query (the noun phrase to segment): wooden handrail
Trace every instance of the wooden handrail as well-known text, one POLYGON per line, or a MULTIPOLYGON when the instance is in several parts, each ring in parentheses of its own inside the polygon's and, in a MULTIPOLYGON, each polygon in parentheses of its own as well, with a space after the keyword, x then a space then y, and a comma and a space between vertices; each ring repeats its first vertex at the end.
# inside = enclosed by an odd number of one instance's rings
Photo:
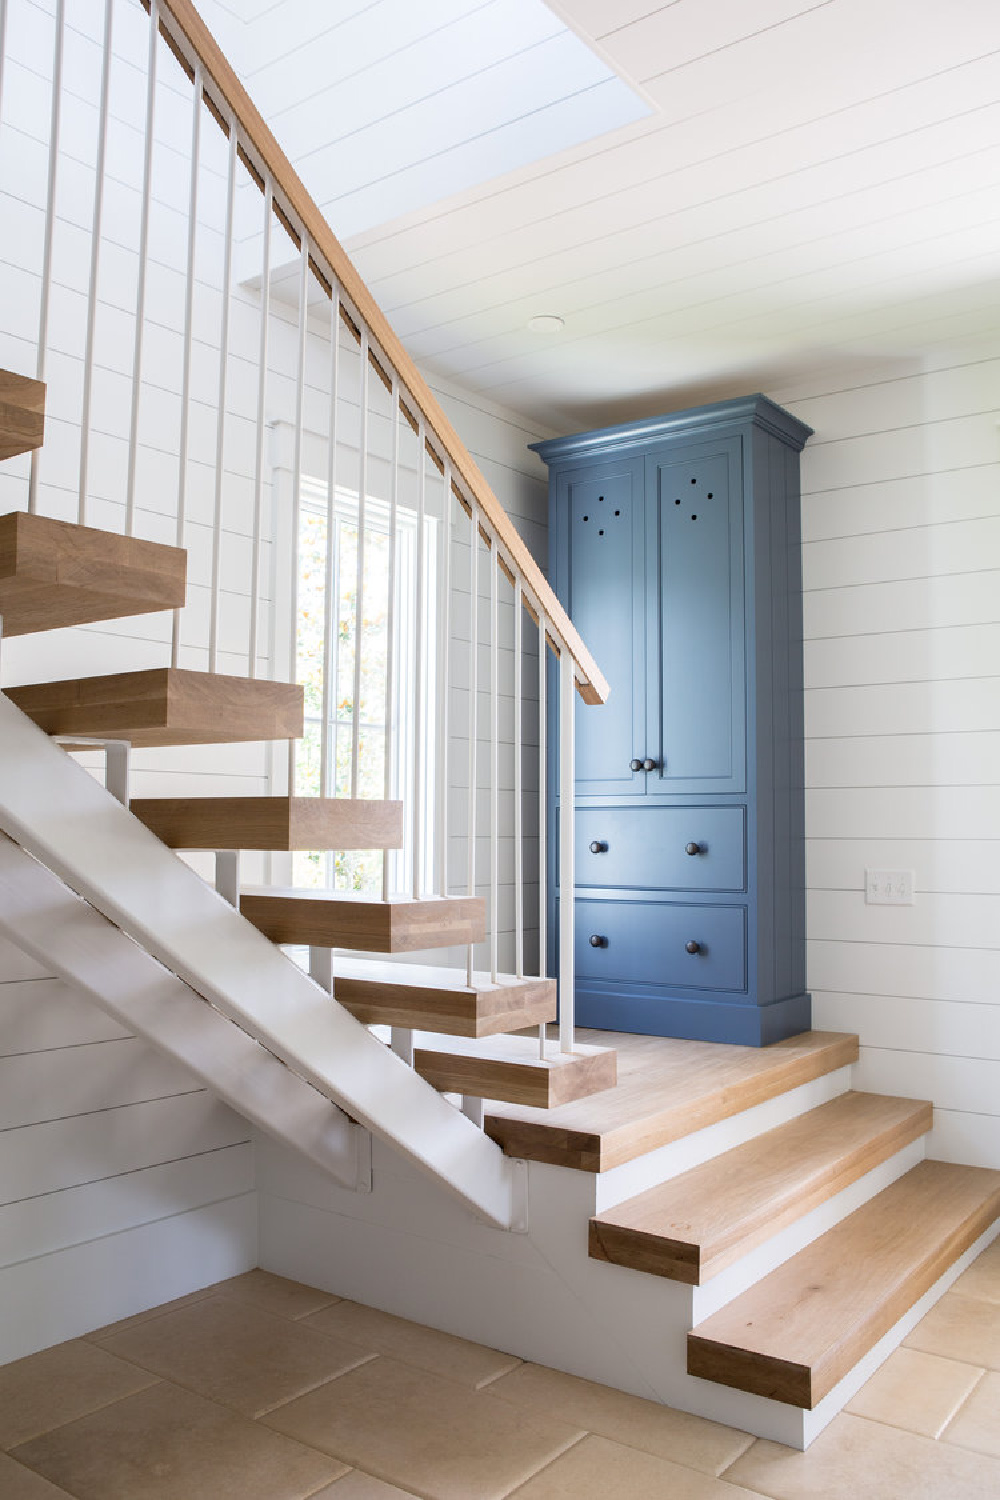
MULTIPOLYGON (((420 411, 427 429, 435 436, 453 470, 479 506, 484 519, 547 619, 552 646, 567 648, 574 663, 577 688, 585 702, 596 705, 607 701, 609 686, 519 534, 330 227, 273 136, 212 35, 190 0, 160 0, 161 18, 170 17, 201 64, 205 76, 212 84, 271 178, 275 190, 302 225, 313 247, 322 255, 420 411)), ((222 112, 206 91, 206 100, 217 120, 222 112)), ((256 181, 259 175, 252 161, 246 162, 256 181)), ((219 123, 228 130, 224 116, 219 123)))

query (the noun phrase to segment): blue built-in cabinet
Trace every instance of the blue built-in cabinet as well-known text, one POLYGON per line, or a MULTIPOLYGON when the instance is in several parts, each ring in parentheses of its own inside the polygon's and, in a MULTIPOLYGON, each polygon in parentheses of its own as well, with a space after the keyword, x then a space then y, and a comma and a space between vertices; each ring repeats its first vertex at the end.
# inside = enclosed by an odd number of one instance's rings
MULTIPOLYGON (((581 1026, 760 1045, 809 1029, 811 1001, 805 989, 801 572, 798 455, 812 430, 761 395, 533 445, 550 468, 549 579, 612 686, 607 705, 576 708, 576 1015, 581 1026)), ((560 810, 552 778, 550 839, 551 944, 558 935, 557 835, 560 810)), ((550 704, 552 757, 557 754, 554 704, 550 704)))

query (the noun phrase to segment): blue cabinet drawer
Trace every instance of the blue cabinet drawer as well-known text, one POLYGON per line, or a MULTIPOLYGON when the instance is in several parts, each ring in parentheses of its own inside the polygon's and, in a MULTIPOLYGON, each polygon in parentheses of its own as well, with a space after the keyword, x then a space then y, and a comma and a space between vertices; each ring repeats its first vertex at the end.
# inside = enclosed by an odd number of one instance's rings
POLYGON ((653 890, 741 891, 746 890, 745 815, 744 807, 696 807, 593 808, 577 811, 575 872, 577 887, 653 890))
POLYGON ((713 906, 659 902, 581 900, 576 903, 575 966, 579 979, 612 984, 645 983, 671 987, 735 991, 746 990, 746 911, 742 906, 713 906))

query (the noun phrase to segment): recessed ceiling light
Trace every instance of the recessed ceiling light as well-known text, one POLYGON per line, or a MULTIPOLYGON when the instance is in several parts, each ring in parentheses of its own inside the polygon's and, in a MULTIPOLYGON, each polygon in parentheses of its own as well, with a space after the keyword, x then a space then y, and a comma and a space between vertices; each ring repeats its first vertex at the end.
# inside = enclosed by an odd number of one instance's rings
POLYGON ((543 315, 532 316, 528 321, 527 328, 534 333, 549 334, 561 332, 565 325, 565 320, 557 315, 543 315))

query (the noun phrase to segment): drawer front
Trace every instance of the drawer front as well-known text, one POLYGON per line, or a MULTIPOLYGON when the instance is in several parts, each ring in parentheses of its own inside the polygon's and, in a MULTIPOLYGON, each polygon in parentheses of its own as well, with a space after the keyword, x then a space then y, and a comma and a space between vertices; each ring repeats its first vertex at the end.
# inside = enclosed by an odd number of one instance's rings
POLYGON ((746 887, 745 810, 741 807, 636 807, 578 810, 576 828, 576 881, 578 887, 654 890, 744 891, 746 887))
POLYGON ((746 917, 745 908, 657 902, 582 901, 577 901, 575 959, 578 978, 610 984, 646 983, 671 987, 735 991, 746 990, 746 917), (696 952, 686 951, 696 943, 696 952))

